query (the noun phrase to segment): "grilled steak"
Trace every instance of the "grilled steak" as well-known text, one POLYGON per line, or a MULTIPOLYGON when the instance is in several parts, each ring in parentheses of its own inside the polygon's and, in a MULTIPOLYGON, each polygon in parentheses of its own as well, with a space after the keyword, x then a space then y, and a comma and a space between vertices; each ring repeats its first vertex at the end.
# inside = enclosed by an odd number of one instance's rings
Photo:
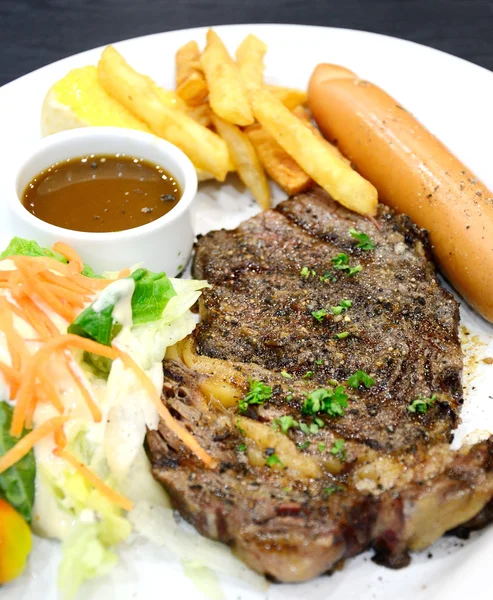
POLYGON ((458 304, 439 284, 428 253, 427 236, 408 219, 382 206, 374 223, 346 210, 317 189, 286 200, 275 209, 252 218, 233 231, 215 231, 198 240, 193 274, 213 284, 201 297, 201 322, 191 338, 175 350, 175 360, 164 361, 163 401, 220 465, 208 470, 161 422, 159 430, 147 433, 154 476, 165 485, 180 512, 204 535, 227 542, 252 569, 281 581, 301 581, 329 570, 339 561, 373 546, 378 561, 396 568, 408 564, 408 551, 424 548, 447 531, 460 526, 460 532, 487 523, 493 511, 488 503, 493 496, 493 438, 455 453, 449 447, 462 403, 462 360, 458 331, 458 304), (257 382, 269 387, 264 397, 249 396, 238 411, 238 402, 257 382))

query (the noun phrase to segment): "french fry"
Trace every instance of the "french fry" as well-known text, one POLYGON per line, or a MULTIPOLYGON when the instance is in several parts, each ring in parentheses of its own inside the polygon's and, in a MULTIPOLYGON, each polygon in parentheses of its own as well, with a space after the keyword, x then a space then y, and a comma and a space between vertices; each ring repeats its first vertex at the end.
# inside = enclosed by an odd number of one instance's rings
POLYGON ((169 108, 174 109, 185 111, 187 110, 187 104, 179 97, 175 91, 170 90, 166 90, 159 86, 150 78, 148 78, 152 85, 154 90, 162 103, 169 108))
POLYGON ((318 137, 273 95, 264 88, 249 86, 247 91, 252 110, 256 119, 276 140, 283 148, 300 166, 307 173, 337 201, 346 207, 360 214, 367 216, 375 215, 377 210, 378 196, 377 191, 371 183, 366 180, 328 149, 323 140, 318 137))
POLYGON ((257 155, 255 148, 246 133, 236 126, 222 119, 216 115, 212 116, 213 123, 218 133, 227 143, 231 158, 239 177, 250 191, 263 210, 270 208, 270 188, 263 168, 257 155))
POLYGON ((316 135, 323 140, 327 148, 330 151, 348 165, 352 164, 340 151, 337 147, 324 138, 322 134, 318 128, 313 124, 311 117, 311 113, 307 109, 302 106, 298 106, 292 111, 294 115, 298 117, 301 121, 305 123, 308 128, 316 135))
POLYGON ((202 104, 194 107, 188 107, 186 111, 188 115, 203 126, 208 128, 212 123, 211 117, 212 113, 209 104, 206 102, 202 104))
POLYGON ((197 44, 194 40, 179 48, 175 56, 176 76, 176 89, 178 96, 191 106, 196 106, 201 104, 207 97, 208 93, 208 89, 206 81, 200 65, 200 52, 197 44))
POLYGON ((270 177, 287 193, 291 195, 304 191, 313 185, 313 181, 301 168, 295 161, 259 123, 248 127, 245 131, 254 145, 260 160, 264 168, 270 177))
POLYGON ((254 84, 260 86, 263 82, 264 66, 263 59, 267 51, 267 45, 255 36, 250 34, 241 42, 236 51, 236 62, 243 80, 252 82, 254 84))
POLYGON ((212 111, 221 118, 231 123, 243 126, 252 124, 254 120, 239 70, 237 66, 228 53, 221 39, 212 29, 207 32, 207 45, 201 57, 201 63, 209 89, 209 101, 212 111))
POLYGON ((98 65, 99 80, 106 91, 113 96, 135 115, 145 121, 154 133, 179 147, 191 160, 197 168, 209 172, 220 181, 224 180, 228 171, 229 163, 229 155, 226 143, 215 133, 199 124, 190 117, 181 111, 168 108, 161 100, 151 84, 152 80, 134 70, 114 48, 109 46, 103 52, 98 65))
POLYGON ((302 90, 274 85, 266 84, 264 87, 283 103, 288 109, 292 110, 298 106, 307 103, 307 93, 302 90))

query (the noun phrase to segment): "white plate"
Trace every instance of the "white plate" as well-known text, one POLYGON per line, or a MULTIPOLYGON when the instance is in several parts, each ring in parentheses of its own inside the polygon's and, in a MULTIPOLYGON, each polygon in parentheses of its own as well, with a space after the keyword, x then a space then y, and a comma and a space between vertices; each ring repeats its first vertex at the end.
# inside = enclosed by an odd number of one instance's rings
MULTIPOLYGON (((490 141, 493 137, 491 106, 493 95, 493 73, 454 57, 410 42, 358 31, 290 25, 241 25, 216 28, 231 51, 247 33, 254 33, 267 43, 266 76, 274 83, 305 87, 313 67, 320 62, 340 63, 381 86, 397 98, 450 147, 489 187, 493 187, 490 141)), ((432 559, 425 553, 414 555, 411 566, 401 571, 392 571, 372 564, 370 552, 349 561, 341 572, 303 585, 272 585, 262 591, 237 580, 220 578, 225 598, 237 600, 263 599, 278 600, 341 598, 345 600, 371 598, 399 600, 458 600, 471 595, 478 599, 491 597, 488 551, 493 553, 493 528, 474 535, 467 543, 448 538, 431 547, 432 559)), ((10 229, 5 207, 5 195, 15 193, 13 185, 15 166, 32 143, 40 137, 39 126, 41 104, 48 87, 72 68, 96 63, 101 53, 100 48, 70 57, 17 80, 0 89, 0 246, 4 247, 15 232, 10 229)), ((86 586, 80 596, 86 600, 131 599, 154 600, 177 596, 186 599, 205 598, 184 575, 180 562, 164 549, 140 544, 123 550, 121 566, 107 578, 86 586)), ((493 431, 493 395, 489 390, 493 382, 493 367, 480 362, 481 357, 493 355, 493 328, 466 307, 462 307, 462 322, 477 338, 466 347, 466 401, 457 440, 477 428, 493 431)), ((123 42, 116 45, 134 67, 148 74, 165 87, 173 87, 174 52, 182 44, 194 38, 203 45, 205 28, 153 35, 123 42)), ((220 227, 232 227, 257 211, 256 206, 233 179, 227 186, 204 185, 196 203, 195 224, 197 233, 220 227)), ((1 600, 57 599, 55 582, 59 548, 58 543, 36 540, 29 571, 12 585, 0 590, 1 600)))

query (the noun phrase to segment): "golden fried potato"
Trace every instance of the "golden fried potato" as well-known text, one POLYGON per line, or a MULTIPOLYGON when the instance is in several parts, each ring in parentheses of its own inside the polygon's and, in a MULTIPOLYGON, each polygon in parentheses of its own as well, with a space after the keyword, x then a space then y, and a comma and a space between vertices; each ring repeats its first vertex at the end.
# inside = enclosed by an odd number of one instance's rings
POLYGON ((237 66, 228 53, 221 39, 212 29, 207 32, 207 45, 201 57, 201 63, 209 89, 209 102, 212 110, 216 115, 233 124, 244 126, 252 124, 254 120, 240 73, 237 66))
POLYGON ((200 63, 200 52, 197 44, 194 40, 179 48, 175 56, 176 78, 176 91, 179 97, 191 106, 196 106, 201 104, 208 96, 208 88, 200 63))
POLYGON ((250 191, 264 211, 270 208, 270 188, 264 170, 253 145, 246 133, 236 126, 213 114, 212 119, 217 132, 227 143, 231 158, 239 177, 250 191))
POLYGON ((301 121, 305 123, 310 130, 321 139, 323 140, 326 146, 334 155, 338 157, 344 162, 349 165, 351 164, 349 160, 343 155, 337 147, 324 138, 322 134, 318 128, 313 124, 312 119, 311 113, 304 107, 300 105, 292 111, 294 115, 298 117, 301 121))
POLYGON ((208 103, 206 102, 204 103, 193 107, 189 107, 186 109, 186 113, 197 122, 203 126, 208 127, 212 125, 212 120, 211 118, 212 112, 208 103))
POLYGON ((98 65, 98 75, 102 87, 136 116, 145 121, 154 133, 179 147, 191 160, 197 168, 213 174, 220 182, 225 179, 229 165, 229 155, 226 143, 215 133, 199 124, 180 110, 171 109, 162 102, 152 85, 152 80, 134 70, 114 48, 109 46, 103 52, 98 65))
POLYGON ((250 34, 241 42, 236 51, 236 61, 242 77, 244 81, 249 81, 258 86, 262 85, 263 81, 264 66, 263 59, 267 51, 267 45, 255 36, 250 34))
POLYGON ((254 145, 260 160, 264 168, 270 177, 287 193, 291 195, 298 193, 307 189, 313 185, 313 181, 301 168, 295 161, 259 123, 248 127, 245 131, 254 145))
POLYGON ((265 88, 277 98, 288 108, 292 110, 298 106, 307 103, 307 93, 302 90, 274 85, 266 84, 265 88))
POLYGON ((256 119, 276 140, 283 148, 299 165, 308 174, 336 200, 348 208, 366 216, 376 215, 378 199, 377 191, 371 183, 367 181, 331 151, 327 147, 323 140, 315 134, 288 109, 284 106, 282 102, 267 90, 251 85, 247 90, 249 101, 256 119))

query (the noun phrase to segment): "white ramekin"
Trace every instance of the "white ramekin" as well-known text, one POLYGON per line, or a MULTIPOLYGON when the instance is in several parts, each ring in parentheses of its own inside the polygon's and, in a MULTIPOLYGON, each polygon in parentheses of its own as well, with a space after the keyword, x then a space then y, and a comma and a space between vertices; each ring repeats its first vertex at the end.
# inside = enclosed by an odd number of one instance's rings
POLYGON ((36 240, 41 246, 50 247, 57 241, 62 241, 72 246, 96 272, 113 271, 139 264, 154 271, 164 271, 172 277, 180 272, 190 256, 194 237, 191 222, 190 207, 197 190, 197 179, 195 170, 191 162, 181 150, 160 138, 144 132, 112 127, 86 127, 55 134, 41 140, 19 168, 15 182, 16 192, 7 196, 13 230, 11 235, 36 240), (114 155, 118 153, 143 159, 161 166, 172 174, 181 187, 183 194, 179 202, 169 213, 146 225, 119 232, 99 233, 74 231, 49 224, 32 215, 21 203, 22 195, 29 182, 41 172, 59 161, 90 155, 114 155))

